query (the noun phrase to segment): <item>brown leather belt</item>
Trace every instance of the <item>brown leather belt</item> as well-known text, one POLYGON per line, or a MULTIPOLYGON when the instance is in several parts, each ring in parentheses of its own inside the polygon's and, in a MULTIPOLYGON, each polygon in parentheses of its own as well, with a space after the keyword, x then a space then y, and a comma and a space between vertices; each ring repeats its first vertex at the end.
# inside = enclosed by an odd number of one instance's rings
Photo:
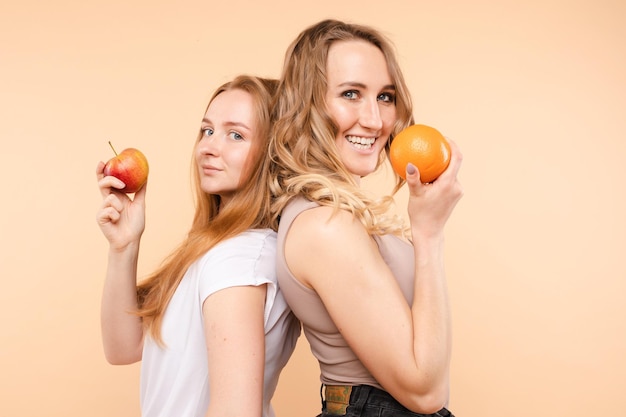
MULTIPOLYGON (((350 403, 351 394, 354 390, 356 397, 354 402, 359 403, 363 400, 368 401, 371 397, 373 400, 372 404, 376 405, 378 400, 389 401, 387 402, 397 403, 397 409, 400 410, 403 408, 407 411, 400 411, 400 415, 413 415, 439 417, 455 417, 450 411, 444 408, 433 414, 415 414, 406 409, 399 403, 388 393, 375 387, 363 385, 358 386, 338 385, 323 385, 325 397, 324 400, 326 414, 336 416, 343 416, 347 414, 347 408, 350 403)), ((363 404, 356 406, 360 408, 363 404)))
POLYGON ((325 385, 325 400, 327 413, 333 415, 345 415, 348 404, 349 406, 350 397, 352 390, 352 386, 340 385, 325 385))

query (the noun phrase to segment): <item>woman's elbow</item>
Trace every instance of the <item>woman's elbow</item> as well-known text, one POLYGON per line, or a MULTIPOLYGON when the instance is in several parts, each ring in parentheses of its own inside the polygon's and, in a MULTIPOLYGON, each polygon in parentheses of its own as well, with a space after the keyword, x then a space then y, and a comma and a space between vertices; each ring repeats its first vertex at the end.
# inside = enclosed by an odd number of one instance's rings
POLYGON ((135 363, 141 360, 141 354, 137 355, 136 353, 130 354, 125 353, 121 352, 112 351, 105 349, 104 354, 107 362, 112 365, 127 365, 135 363))
POLYGON ((417 413, 424 414, 435 414, 443 408, 447 406, 449 398, 449 389, 447 384, 440 387, 434 387, 425 391, 422 390, 418 391, 413 390, 402 395, 397 400, 410 410, 417 413))

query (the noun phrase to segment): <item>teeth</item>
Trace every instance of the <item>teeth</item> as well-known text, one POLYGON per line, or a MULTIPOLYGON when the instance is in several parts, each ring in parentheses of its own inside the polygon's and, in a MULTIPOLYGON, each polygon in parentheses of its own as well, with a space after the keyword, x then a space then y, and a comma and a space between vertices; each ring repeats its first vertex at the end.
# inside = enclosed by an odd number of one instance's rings
POLYGON ((346 136, 346 139, 352 144, 356 147, 360 149, 368 149, 374 144, 375 140, 375 138, 368 138, 353 136, 346 136))

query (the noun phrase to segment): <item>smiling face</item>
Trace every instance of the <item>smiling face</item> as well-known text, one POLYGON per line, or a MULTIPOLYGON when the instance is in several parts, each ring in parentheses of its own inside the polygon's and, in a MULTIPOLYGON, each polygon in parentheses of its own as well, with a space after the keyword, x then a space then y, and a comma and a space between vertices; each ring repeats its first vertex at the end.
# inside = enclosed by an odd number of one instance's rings
POLYGON ((253 142, 258 141, 253 99, 249 93, 239 89, 232 89, 223 92, 216 96, 210 104, 206 112, 201 125, 202 134, 197 144, 195 153, 201 187, 204 192, 219 195, 223 203, 228 202, 234 193, 240 189, 240 183, 253 142))
POLYGON ((377 168, 380 154, 388 140, 396 120, 395 91, 383 53, 375 46, 362 40, 351 40, 349 41, 337 41, 329 48, 327 62, 327 86, 326 100, 328 111, 338 126, 336 143, 339 154, 346 167, 357 179, 371 173, 377 168))

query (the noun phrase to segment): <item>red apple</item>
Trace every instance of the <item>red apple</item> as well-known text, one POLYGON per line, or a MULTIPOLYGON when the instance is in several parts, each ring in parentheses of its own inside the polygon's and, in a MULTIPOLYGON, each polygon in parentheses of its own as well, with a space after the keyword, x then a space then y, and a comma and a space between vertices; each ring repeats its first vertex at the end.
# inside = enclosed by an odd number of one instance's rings
POLYGON ((113 150, 116 156, 107 161, 104 168, 104 176, 113 176, 124 182, 125 187, 119 191, 127 193, 134 193, 140 190, 147 181, 149 170, 148 162, 144 154, 135 148, 124 149, 121 153, 117 154, 110 141, 109 144, 113 150))

